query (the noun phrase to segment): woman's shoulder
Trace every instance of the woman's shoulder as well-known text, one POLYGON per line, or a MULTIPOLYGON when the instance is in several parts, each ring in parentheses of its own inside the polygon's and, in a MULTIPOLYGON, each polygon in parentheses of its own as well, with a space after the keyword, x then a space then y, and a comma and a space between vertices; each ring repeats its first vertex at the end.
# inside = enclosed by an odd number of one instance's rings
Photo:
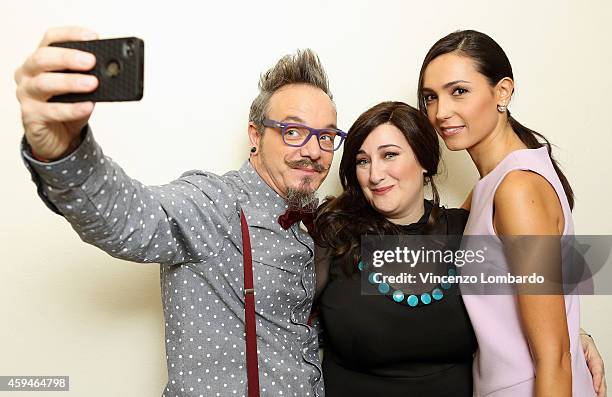
POLYGON ((537 173, 526 170, 516 170, 509 173, 500 184, 494 195, 495 217, 494 221, 497 232, 503 234, 548 234, 563 233, 564 215, 560 199, 551 183, 543 176, 537 173))

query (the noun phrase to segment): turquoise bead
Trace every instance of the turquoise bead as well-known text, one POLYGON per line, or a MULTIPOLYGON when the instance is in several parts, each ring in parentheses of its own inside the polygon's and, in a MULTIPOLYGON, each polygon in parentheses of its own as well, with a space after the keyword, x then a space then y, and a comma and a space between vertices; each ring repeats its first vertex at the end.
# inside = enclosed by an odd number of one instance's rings
MULTIPOLYGON (((439 288, 435 288, 429 293, 425 293, 418 295, 405 295, 405 293, 400 290, 394 290, 391 294, 391 298, 398 303, 402 303, 406 298, 406 304, 411 307, 418 307, 420 302, 424 305, 430 305, 434 300, 439 301, 444 298, 444 290, 448 290, 452 287, 453 283, 441 283, 439 288)), ((375 280, 377 273, 380 277, 380 274, 376 272, 368 272, 368 282, 373 285, 377 286, 378 292, 383 295, 388 295, 391 290, 391 286, 385 282, 379 282, 375 280)), ((361 271, 364 271, 367 267, 360 259, 357 264, 357 268, 361 271)), ((452 277, 457 275, 457 271, 454 267, 448 269, 448 275, 452 277)))

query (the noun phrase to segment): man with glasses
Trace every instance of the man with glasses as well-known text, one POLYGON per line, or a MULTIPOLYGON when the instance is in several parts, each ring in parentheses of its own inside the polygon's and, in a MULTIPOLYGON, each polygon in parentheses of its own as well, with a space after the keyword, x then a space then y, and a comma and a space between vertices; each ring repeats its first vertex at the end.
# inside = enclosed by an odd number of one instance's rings
POLYGON ((168 383, 163 395, 244 395, 251 378, 247 379, 245 344, 245 301, 248 296, 255 300, 259 385, 262 395, 320 396, 324 394, 316 333, 307 323, 314 295, 313 240, 299 225, 300 220, 310 227, 309 216, 316 207, 315 192, 328 173, 335 150, 341 146, 345 133, 336 128, 336 112, 325 73, 316 55, 308 49, 284 57, 261 77, 259 96, 252 102, 248 132, 251 143, 250 158, 239 169, 220 176, 204 171, 190 172, 164 186, 146 186, 127 176, 119 166, 103 154, 87 122, 94 107, 91 103, 70 104, 48 103, 50 96, 71 92, 87 92, 95 89, 98 81, 80 73, 60 73, 65 70, 84 71, 93 67, 95 60, 86 53, 70 49, 47 46, 53 42, 92 39, 92 33, 76 28, 61 28, 48 31, 40 46, 15 74, 25 133, 22 154, 43 199, 49 207, 66 218, 84 241, 95 245, 115 257, 137 262, 159 263, 166 338, 168 383), (251 254, 254 290, 245 287, 243 255, 251 254), (241 229, 241 211, 249 226, 241 229))

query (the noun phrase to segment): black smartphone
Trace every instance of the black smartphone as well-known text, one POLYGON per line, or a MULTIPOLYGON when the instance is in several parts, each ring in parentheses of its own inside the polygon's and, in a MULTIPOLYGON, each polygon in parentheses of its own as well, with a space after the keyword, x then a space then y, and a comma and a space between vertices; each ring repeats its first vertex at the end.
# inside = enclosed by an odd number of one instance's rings
POLYGON ((96 58, 96 64, 94 68, 86 72, 64 71, 70 73, 90 74, 96 76, 99 82, 97 89, 89 93, 72 93, 55 96, 49 99, 50 102, 79 102, 88 101, 99 102, 136 101, 141 99, 143 95, 144 61, 144 40, 134 37, 98 40, 52 43, 51 46, 70 48, 92 53, 96 58))

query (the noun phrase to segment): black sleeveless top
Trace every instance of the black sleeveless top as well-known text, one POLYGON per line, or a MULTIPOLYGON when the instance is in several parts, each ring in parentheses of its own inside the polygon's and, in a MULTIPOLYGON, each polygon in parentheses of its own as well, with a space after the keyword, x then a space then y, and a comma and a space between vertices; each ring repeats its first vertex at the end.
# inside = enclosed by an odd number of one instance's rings
MULTIPOLYGON (((415 307, 393 301, 388 295, 363 295, 360 274, 355 277, 347 277, 339 265, 332 263, 330 267, 329 280, 319 300, 320 317, 324 336, 323 373, 327 397, 348 396, 435 396, 472 397, 472 362, 477 343, 469 318, 456 286, 452 287, 441 300, 415 307)), ((461 209, 442 209, 435 226, 436 233, 461 235, 469 213, 461 209)), ((403 227, 404 234, 422 234, 432 208, 431 204, 426 200, 424 216, 417 222, 403 227)))

